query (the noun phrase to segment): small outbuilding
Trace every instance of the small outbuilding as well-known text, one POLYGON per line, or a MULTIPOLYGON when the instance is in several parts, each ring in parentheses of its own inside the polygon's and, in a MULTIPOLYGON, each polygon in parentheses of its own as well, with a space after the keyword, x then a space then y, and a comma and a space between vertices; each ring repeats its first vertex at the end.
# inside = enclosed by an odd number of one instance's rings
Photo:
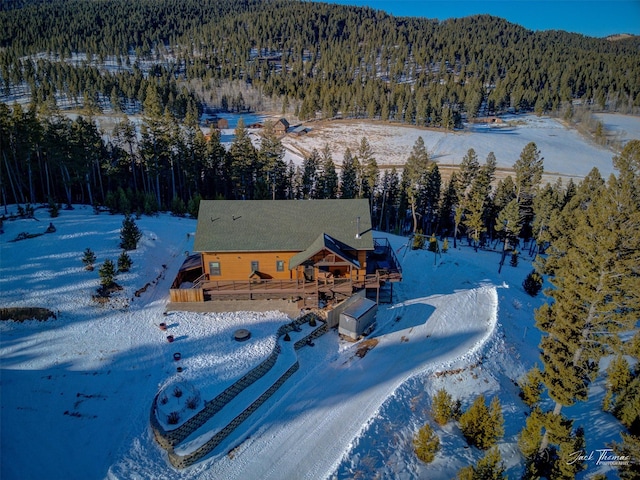
POLYGON ((349 305, 341 312, 340 317, 338 330, 340 334, 345 336, 356 341, 360 336, 370 333, 375 327, 375 322, 377 311, 377 303, 365 297, 358 296, 352 298, 349 305))
POLYGON ((284 118, 280 118, 274 125, 274 131, 276 135, 285 135, 287 132, 290 126, 289 122, 284 118))

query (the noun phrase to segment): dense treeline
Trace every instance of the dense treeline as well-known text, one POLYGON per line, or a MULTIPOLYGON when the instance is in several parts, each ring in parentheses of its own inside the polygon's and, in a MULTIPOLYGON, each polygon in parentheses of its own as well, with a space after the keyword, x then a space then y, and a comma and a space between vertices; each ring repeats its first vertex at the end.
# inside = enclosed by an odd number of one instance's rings
POLYGON ((609 452, 609 460, 616 460, 621 478, 637 478, 637 459, 640 452, 640 369, 640 334, 638 330, 638 311, 640 306, 640 164, 640 141, 630 141, 613 161, 618 173, 604 180, 596 169, 591 172, 564 202, 552 201, 541 217, 547 245, 546 255, 538 260, 538 273, 547 275, 552 286, 547 292, 548 301, 535 312, 536 325, 543 334, 540 345, 542 370, 533 369, 524 383, 523 398, 532 409, 519 440, 520 449, 526 460, 525 478, 572 478, 587 467, 583 459, 575 456, 585 449, 584 430, 562 412, 565 408, 590 399, 592 385, 601 374, 602 362, 612 360, 606 371, 607 394, 602 405, 604 410, 613 413, 625 427, 619 444, 602 446, 615 449, 609 452), (549 397, 550 403, 540 402, 542 395, 549 397))
MULTIPOLYGON (((141 75, 177 82, 176 92, 189 85, 188 94, 204 98, 223 81, 237 80, 259 90, 262 96, 278 99, 284 108, 294 105, 299 118, 343 116, 389 119, 414 124, 453 128, 465 114, 470 116, 512 108, 519 110, 556 111, 564 103, 579 99, 607 108, 634 112, 640 107, 640 67, 637 38, 610 41, 561 32, 533 32, 495 17, 479 16, 440 22, 417 18, 398 18, 370 9, 289 0, 245 1, 148 0, 137 2, 110 0, 103 2, 55 0, 0 12, 0 72, 4 94, 29 93, 40 103, 70 96, 81 103, 94 102, 101 108, 118 108, 128 103, 143 104, 145 88, 139 88, 141 75)), ((228 99, 214 97, 217 108, 228 107, 228 99)))
POLYGON ((454 240, 465 238, 478 249, 501 239, 504 253, 515 249, 519 237, 545 244, 550 214, 569 200, 574 189, 573 183, 540 186, 543 170, 541 153, 533 143, 527 144, 513 166, 514 174, 498 181, 495 176, 496 160, 493 153, 480 160, 471 148, 462 160, 459 170, 444 182, 436 162, 429 158, 423 139, 419 137, 408 156, 401 172, 394 169, 381 171, 374 153, 366 138, 345 150, 339 170, 330 147, 314 150, 298 165, 284 163, 284 148, 271 122, 267 122, 257 138, 239 121, 232 144, 225 149, 216 130, 205 137, 197 122, 198 113, 194 104, 189 104, 183 123, 176 123, 171 113, 162 107, 161 94, 152 82, 145 93, 144 115, 139 126, 123 115, 107 138, 100 131, 91 117, 78 116, 73 120, 61 114, 39 117, 34 105, 27 109, 0 104, 0 190, 3 204, 17 203, 23 205, 84 203, 107 208, 113 212, 152 214, 160 210, 195 215, 201 198, 272 199, 368 198, 370 202, 375 227, 380 230, 454 236, 454 240))

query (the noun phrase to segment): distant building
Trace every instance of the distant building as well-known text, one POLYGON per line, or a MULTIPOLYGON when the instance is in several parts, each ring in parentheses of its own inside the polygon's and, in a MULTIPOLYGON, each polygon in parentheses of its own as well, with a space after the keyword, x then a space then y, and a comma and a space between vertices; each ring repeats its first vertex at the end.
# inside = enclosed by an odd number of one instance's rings
POLYGON ((274 125, 274 132, 278 135, 285 135, 287 132, 290 126, 289 122, 284 118, 280 118, 274 125))
POLYGON ((309 132, 309 129, 306 127, 302 125, 299 125, 292 129, 291 132, 293 135, 300 136, 304 135, 309 132))

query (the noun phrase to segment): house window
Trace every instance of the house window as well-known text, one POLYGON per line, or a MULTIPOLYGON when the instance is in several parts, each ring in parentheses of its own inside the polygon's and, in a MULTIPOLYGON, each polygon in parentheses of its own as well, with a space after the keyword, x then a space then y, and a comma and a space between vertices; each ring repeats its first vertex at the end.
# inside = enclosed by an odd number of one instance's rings
POLYGON ((277 260, 276 263, 276 271, 281 272, 285 271, 284 270, 284 261, 282 260, 277 260))
POLYGON ((220 276, 221 274, 220 262, 215 261, 217 262, 209 262, 209 267, 210 275, 213 276, 220 276))
POLYGON ((259 271, 259 262, 257 261, 251 261, 251 270, 252 272, 256 272, 259 271))

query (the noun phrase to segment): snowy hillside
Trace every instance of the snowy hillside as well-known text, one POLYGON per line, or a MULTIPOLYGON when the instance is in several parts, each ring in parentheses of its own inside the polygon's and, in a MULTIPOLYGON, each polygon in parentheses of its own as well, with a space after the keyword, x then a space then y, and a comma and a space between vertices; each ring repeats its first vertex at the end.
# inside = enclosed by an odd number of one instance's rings
MULTIPOLYGON (((525 254, 516 268, 506 265, 498 275, 499 254, 491 251, 477 251, 464 245, 435 258, 432 252, 407 250, 405 238, 387 235, 403 265, 404 281, 395 287, 393 303, 380 306, 376 330, 370 335, 378 344, 364 356, 355 355, 361 343, 344 342, 333 330, 297 352, 300 368, 263 406, 203 461, 183 471, 169 466, 165 451, 154 442, 149 425, 150 406, 156 393, 179 382, 209 400, 267 357, 275 345, 277 327, 291 320, 280 312, 237 312, 224 314, 176 312, 165 314, 169 287, 186 254, 192 250, 195 220, 160 215, 135 220, 143 233, 138 249, 131 252, 132 270, 115 278, 122 287, 105 306, 91 300, 99 284, 98 273, 85 270, 81 261, 84 250, 90 248, 97 254, 97 264, 118 258, 122 215, 95 215, 90 207, 79 206, 51 220, 45 209, 36 210, 36 219, 6 220, 0 240, 0 302, 3 307, 28 306, 49 308, 57 317, 48 321, 0 322, 1 479, 225 479, 414 478, 449 479, 484 453, 467 445, 454 422, 435 428, 442 445, 433 464, 423 465, 412 452, 412 436, 429 418, 430 397, 443 387, 467 407, 478 394, 500 398, 505 419, 505 435, 499 446, 510 479, 519 477, 523 464, 517 448, 517 434, 524 424, 526 410, 513 383, 537 361, 539 336, 533 321, 533 311, 544 299, 527 296, 520 284, 532 267, 525 254), (252 331, 249 342, 234 342, 232 333, 240 327, 252 331), (44 235, 12 242, 21 232, 44 235), (57 231, 44 233, 51 221, 57 231), (157 327, 163 321, 169 326, 166 332, 157 327), (166 341, 167 333, 175 337, 173 344, 166 341)), ((601 448, 619 437, 619 423, 599 411, 603 386, 596 382, 589 402, 566 411, 586 428, 587 450, 601 448)), ((592 462, 584 473, 584 477, 607 469, 592 462)), ((197 436, 208 436, 207 426, 197 436)))

